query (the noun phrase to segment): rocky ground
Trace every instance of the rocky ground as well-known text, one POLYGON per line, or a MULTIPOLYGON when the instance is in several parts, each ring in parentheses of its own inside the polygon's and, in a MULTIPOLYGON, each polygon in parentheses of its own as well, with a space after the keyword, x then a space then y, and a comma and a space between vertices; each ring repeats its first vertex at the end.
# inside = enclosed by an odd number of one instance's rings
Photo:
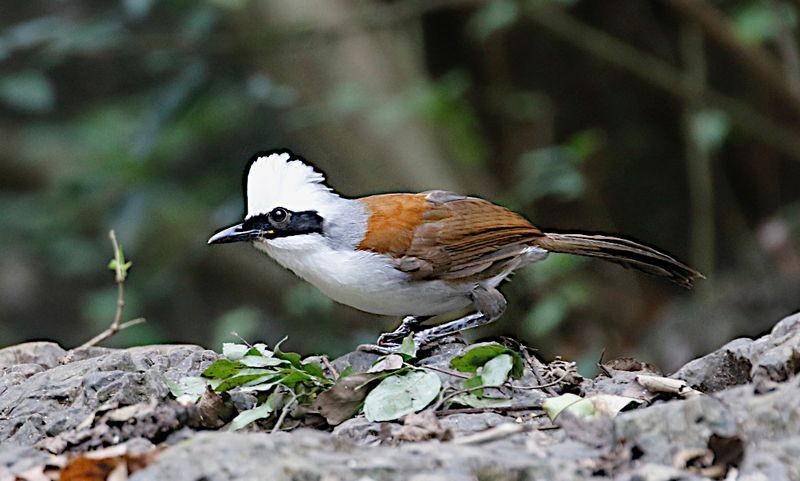
MULTIPOLYGON (((211 409, 174 400, 166 382, 197 375, 219 355, 196 345, 164 345, 119 349, 93 348, 70 355, 54 343, 28 343, 0 350, 0 481, 61 479, 122 480, 304 480, 326 481, 411 480, 418 481, 614 479, 652 481, 710 479, 768 480, 800 480, 800 367, 800 314, 781 320, 770 334, 756 340, 738 339, 686 365, 668 378, 686 383, 665 381, 653 367, 629 359, 606 362, 595 379, 582 379, 570 370, 570 363, 530 364, 518 385, 549 387, 514 390, 514 405, 496 409, 450 408, 407 416, 402 422, 370 423, 361 415, 334 427, 303 428, 274 433, 254 425, 240 432, 227 432, 224 411, 239 409, 235 399, 211 409), (641 400, 641 406, 615 414, 581 417, 566 411, 552 422, 540 409, 543 401, 566 391, 588 398, 600 394, 621 395, 641 400)), ((443 347, 417 362, 442 370, 442 381, 447 383, 449 360, 466 347, 456 342, 443 347)), ((377 357, 356 352, 334 361, 333 366, 365 370, 377 357)))

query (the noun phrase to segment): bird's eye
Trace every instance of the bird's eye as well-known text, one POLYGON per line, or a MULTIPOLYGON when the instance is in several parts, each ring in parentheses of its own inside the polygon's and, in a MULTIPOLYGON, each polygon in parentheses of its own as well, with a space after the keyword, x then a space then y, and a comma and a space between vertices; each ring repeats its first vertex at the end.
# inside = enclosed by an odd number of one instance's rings
POLYGON ((290 218, 290 213, 286 209, 281 207, 277 207, 270 212, 269 217, 271 221, 276 227, 285 226, 288 222, 290 218))

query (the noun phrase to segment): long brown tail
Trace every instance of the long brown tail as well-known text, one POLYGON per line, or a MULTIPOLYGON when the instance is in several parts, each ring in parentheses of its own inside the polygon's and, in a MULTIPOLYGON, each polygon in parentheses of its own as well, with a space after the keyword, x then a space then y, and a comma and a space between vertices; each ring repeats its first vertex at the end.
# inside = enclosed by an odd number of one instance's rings
POLYGON ((704 278, 702 274, 685 265, 663 252, 627 239, 603 235, 575 234, 545 233, 545 236, 537 239, 537 245, 551 252, 572 254, 599 258, 622 265, 627 268, 633 268, 652 275, 666 278, 687 288, 691 288, 695 279, 704 278))

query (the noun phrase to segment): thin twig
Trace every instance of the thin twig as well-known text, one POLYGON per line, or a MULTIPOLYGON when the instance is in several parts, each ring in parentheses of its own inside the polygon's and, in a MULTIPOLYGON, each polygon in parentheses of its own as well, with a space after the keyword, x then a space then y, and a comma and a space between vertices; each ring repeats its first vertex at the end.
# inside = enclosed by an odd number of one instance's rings
POLYGON ((463 436, 455 439, 451 442, 455 444, 479 444, 505 438, 517 434, 534 430, 532 426, 524 424, 512 423, 504 423, 480 432, 463 436))
MULTIPOLYGON (((494 406, 496 407, 483 407, 461 408, 444 409, 434 412, 438 416, 445 416, 453 414, 472 414, 488 412, 510 412, 517 411, 540 410, 542 409, 540 404, 532 404, 530 405, 520 405, 504 407, 494 406)), ((544 416, 544 413, 539 414, 544 416)))
POLYGON ((133 326, 146 322, 144 318, 138 318, 122 323, 120 322, 122 317, 125 306, 124 285, 125 280, 124 265, 124 258, 122 260, 121 251, 113 228, 109 233, 109 238, 112 244, 114 250, 115 268, 115 281, 117 285, 117 298, 115 315, 110 327, 76 348, 71 350, 65 358, 67 361, 72 358, 74 351, 87 348, 92 347, 109 338, 119 332, 133 326))
POLYGON ((297 395, 291 390, 287 389, 292 398, 289 402, 285 404, 282 410, 280 415, 276 421, 276 423, 271 432, 273 434, 279 431, 286 417, 292 406, 297 400, 297 395))
POLYGON ((327 355, 321 355, 320 359, 323 365, 331 374, 334 380, 339 378, 339 373, 336 369, 331 363, 327 355))
POLYGON ((119 332, 133 326, 140 324, 145 323, 146 319, 141 317, 119 324, 114 328, 110 327, 83 344, 73 350, 78 350, 92 347, 109 338, 119 332))
MULTIPOLYGON (((521 350, 526 363, 529 367, 533 373, 537 380, 540 386, 544 386, 546 384, 544 378, 539 370, 541 363, 535 356, 530 353, 528 347, 520 344, 521 350)), ((557 395, 556 391, 551 386, 543 387, 543 388, 547 393, 553 396, 557 395)))
POLYGON ((443 405, 457 396, 463 394, 468 394, 472 392, 477 390, 496 386, 479 385, 481 386, 475 386, 475 387, 459 389, 445 396, 441 396, 437 402, 432 408, 434 411, 443 405))

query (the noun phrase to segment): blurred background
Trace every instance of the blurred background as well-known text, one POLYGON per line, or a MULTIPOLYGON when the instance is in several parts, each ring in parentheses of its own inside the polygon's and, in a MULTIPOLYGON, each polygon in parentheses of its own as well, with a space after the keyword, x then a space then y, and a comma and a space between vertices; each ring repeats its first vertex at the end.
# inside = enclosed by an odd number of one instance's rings
POLYGON ((511 303, 500 323, 469 334, 472 338, 510 334, 541 350, 542 356, 576 359, 589 370, 599 358, 632 355, 670 369, 737 336, 755 336, 800 307, 800 64, 798 21, 800 1, 567 0, 121 0, 0 0, 0 345, 47 338, 72 348, 107 327, 114 314, 116 288, 107 264, 113 253, 106 233, 113 227, 133 265, 126 283, 126 319, 142 316, 148 320, 106 342, 116 346, 161 342, 191 342, 217 348, 235 332, 247 340, 273 343, 288 334, 290 349, 339 355, 398 322, 337 305, 246 245, 206 246, 213 231, 242 219, 242 167, 255 151, 287 146, 327 171, 329 183, 346 195, 441 188, 487 197, 524 214, 542 228, 620 233, 665 249, 708 275, 693 292, 606 263, 556 255, 517 274, 503 289, 511 303))

